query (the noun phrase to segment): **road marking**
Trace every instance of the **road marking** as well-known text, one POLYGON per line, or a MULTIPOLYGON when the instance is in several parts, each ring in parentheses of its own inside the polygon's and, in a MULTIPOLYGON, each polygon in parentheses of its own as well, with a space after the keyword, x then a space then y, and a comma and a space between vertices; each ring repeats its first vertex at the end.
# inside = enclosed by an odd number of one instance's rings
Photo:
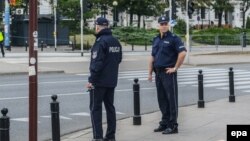
MULTIPOLYGON (((245 85, 241 86, 235 86, 235 89, 241 90, 244 89, 249 89, 250 87, 249 85, 245 85)), ((227 90, 230 88, 228 87, 222 87, 220 88, 217 89, 227 90)))
POLYGON ((68 115, 79 116, 88 116, 89 118, 90 114, 85 112, 82 112, 78 113, 72 113, 68 115))
MULTIPOLYGON (((25 122, 29 122, 29 118, 10 118, 10 120, 14 121, 25 122)), ((39 120, 38 123, 41 123, 39 120)))
MULTIPOLYGON (((71 120, 73 119, 68 117, 62 116, 60 116, 60 119, 71 120)), ((47 116, 41 116, 39 117, 46 118, 51 118, 51 115, 47 116)))
MULTIPOLYGON (((75 80, 73 81, 61 81, 47 82, 38 82, 38 84, 57 84, 62 83, 60 84, 65 83, 76 83, 83 82, 87 82, 87 80, 75 80)), ((21 86, 28 85, 28 83, 18 83, 14 84, 1 84, 0 87, 4 87, 17 86, 21 86)))
MULTIPOLYGON (((70 93, 60 94, 54 94, 58 96, 58 97, 62 96, 66 96, 81 95, 87 95, 90 93, 88 92, 81 92, 77 93, 70 93)), ((0 98, 0 102, 2 100, 16 100, 23 99, 27 99, 30 97, 25 96, 23 97, 14 97, 0 98)), ((132 89, 123 89, 119 90, 114 90, 117 92, 123 92, 132 91, 132 89)), ((52 97, 50 96, 55 95, 53 94, 49 95, 42 95, 37 97, 39 98, 52 97)), ((141 88, 141 90, 146 90, 155 89, 155 87, 151 87, 147 88, 141 88)))
MULTIPOLYGON (((119 115, 124 115, 126 114, 118 111, 116 111, 116 114, 119 115)), ((106 113, 105 109, 104 111, 101 112, 105 114, 106 114, 106 113)))

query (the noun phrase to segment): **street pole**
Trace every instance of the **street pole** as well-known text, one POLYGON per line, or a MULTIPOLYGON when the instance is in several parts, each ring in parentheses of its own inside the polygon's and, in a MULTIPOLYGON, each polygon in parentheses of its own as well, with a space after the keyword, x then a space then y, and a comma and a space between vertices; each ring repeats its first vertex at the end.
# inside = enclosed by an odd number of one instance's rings
POLYGON ((172 20, 172 0, 169 0, 169 21, 172 20))
POLYGON ((29 1, 29 141, 37 141, 37 96, 37 66, 38 62, 37 60, 38 40, 38 34, 37 27, 38 22, 37 15, 37 0, 31 0, 33 1, 29 1))
POLYGON ((10 31, 10 7, 9 0, 5 0, 5 7, 4 22, 4 38, 5 36, 4 41, 4 46, 8 49, 10 50, 10 37, 9 39, 10 35, 9 37, 10 31))
POLYGON ((186 0, 186 46, 187 50, 186 57, 186 61, 185 59, 186 64, 189 64, 189 53, 190 49, 189 36, 189 21, 188 10, 188 6, 189 0, 186 0))
POLYGON ((81 56, 83 56, 83 23, 84 25, 83 16, 83 1, 85 0, 80 0, 81 14, 81 28, 80 26, 81 30, 81 56))
POLYGON ((53 0, 53 4, 54 14, 54 39, 55 51, 57 51, 57 15, 56 10, 57 4, 57 0, 53 0))

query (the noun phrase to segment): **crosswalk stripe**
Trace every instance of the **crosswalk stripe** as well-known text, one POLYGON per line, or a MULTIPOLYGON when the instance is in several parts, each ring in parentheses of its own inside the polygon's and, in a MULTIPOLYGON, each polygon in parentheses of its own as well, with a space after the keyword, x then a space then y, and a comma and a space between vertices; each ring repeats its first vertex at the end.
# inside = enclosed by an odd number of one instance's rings
MULTIPOLYGON (((191 85, 192 86, 197 87, 199 70, 202 70, 204 87, 214 87, 217 89, 228 90, 229 80, 229 69, 219 68, 197 67, 191 67, 189 68, 180 68, 178 71, 178 84, 182 87, 187 85, 191 85)), ((249 81, 250 75, 250 71, 246 70, 236 69, 234 69, 234 79, 235 89, 248 91, 246 90, 250 89, 249 83, 250 85, 250 79, 249 81)), ((131 81, 135 80, 133 79, 138 77, 139 81, 148 81, 148 70, 137 70, 133 71, 127 71, 119 72, 119 76, 118 79, 125 79, 131 81)), ((155 76, 153 76, 153 83, 155 80, 155 76)), ((153 88, 148 88, 151 89, 153 88)))
MULTIPOLYGON (((228 83, 218 83, 214 84, 205 84, 204 87, 211 87, 222 86, 226 86, 230 84, 228 83)), ((236 82, 233 84, 237 85, 248 84, 250 84, 250 81, 245 81, 247 82, 236 82)), ((192 85, 195 86, 197 87, 197 85, 192 85)))
MULTIPOLYGON (((25 122, 29 122, 29 118, 11 118, 10 120, 12 121, 25 122)), ((42 123, 39 121, 37 121, 37 123, 42 123)))
MULTIPOLYGON (((239 90, 244 89, 250 89, 250 85, 244 85, 242 86, 235 86, 234 88, 239 90)), ((228 87, 222 87, 220 88, 217 89, 227 90, 230 88, 228 87)))
MULTIPOLYGON (((203 75, 209 74, 220 73, 225 74, 223 73, 228 74, 228 71, 222 70, 208 70, 210 71, 205 71, 201 72, 203 73, 203 75)), ((190 74, 198 75, 199 74, 198 70, 197 72, 184 72, 186 73, 182 72, 178 72, 178 75, 192 75, 190 74)), ((237 70, 239 71, 235 71, 235 73, 245 72, 242 70, 237 70)))
POLYGON ((88 116, 89 118, 90 114, 85 112, 82 112, 78 113, 72 113, 68 115, 79 116, 88 116))
MULTIPOLYGON (((223 82, 229 82, 229 80, 227 79, 223 79, 221 80, 204 80, 203 83, 206 84, 212 83, 223 82)), ((196 81, 192 82, 179 82, 180 85, 183 85, 186 84, 184 85, 189 84, 197 84, 198 82, 199 81, 196 81)), ((250 78, 236 78, 233 80, 238 81, 250 80, 248 79, 250 78)))
MULTIPOLYGON (((73 119, 68 117, 62 116, 60 114, 60 119, 71 120, 73 119)), ((49 116, 41 116, 39 117, 46 118, 51 118, 51 115, 47 115, 49 116)))

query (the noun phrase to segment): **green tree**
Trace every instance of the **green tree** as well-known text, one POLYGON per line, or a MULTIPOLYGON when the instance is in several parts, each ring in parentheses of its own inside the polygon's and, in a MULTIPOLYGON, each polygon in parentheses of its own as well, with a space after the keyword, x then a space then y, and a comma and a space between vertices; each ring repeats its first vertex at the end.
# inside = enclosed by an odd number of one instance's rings
POLYGON ((227 11, 231 11, 233 10, 233 6, 229 3, 229 0, 215 0, 213 4, 212 3, 213 8, 217 14, 218 16, 219 21, 218 22, 218 27, 221 27, 222 25, 222 18, 223 12, 227 11))
POLYGON ((241 10, 243 13, 243 20, 242 27, 245 28, 245 19, 246 13, 250 6, 250 0, 240 0, 242 1, 241 6, 241 10))
MULTIPOLYGON (((60 14, 60 16, 62 16, 70 20, 66 21, 65 21, 61 24, 66 25, 71 29, 71 33, 75 33, 79 31, 80 31, 80 14, 81 16, 80 1, 78 0, 62 0, 58 1, 58 10, 60 14)), ((93 6, 93 9, 84 13, 83 16, 85 22, 83 23, 87 23, 86 20, 86 19, 91 18, 97 13, 98 13, 97 8, 96 10, 93 6)))
POLYGON ((246 26, 247 29, 250 29, 250 17, 247 17, 246 26))

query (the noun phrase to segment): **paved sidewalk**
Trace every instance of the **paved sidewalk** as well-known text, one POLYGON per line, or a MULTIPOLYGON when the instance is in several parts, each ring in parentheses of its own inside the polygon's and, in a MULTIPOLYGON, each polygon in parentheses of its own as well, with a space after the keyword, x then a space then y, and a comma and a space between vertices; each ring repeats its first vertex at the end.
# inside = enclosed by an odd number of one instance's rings
MULTIPOLYGON (((216 101, 205 103, 205 108, 197 108, 197 105, 188 106, 179 108, 179 133, 171 135, 163 135, 160 133, 154 133, 153 129, 158 126, 158 123, 160 119, 160 114, 159 112, 143 115, 142 116, 142 126, 133 126, 132 123, 133 123, 132 118, 124 119, 117 122, 117 132, 116 137, 117 141, 226 141, 226 133, 228 124, 250 124, 250 95, 246 95, 244 96, 236 97, 236 103, 229 103, 227 99, 223 99, 216 101)), ((88 129, 67 135, 62 137, 62 141, 91 141, 92 137, 92 129, 88 129)))

